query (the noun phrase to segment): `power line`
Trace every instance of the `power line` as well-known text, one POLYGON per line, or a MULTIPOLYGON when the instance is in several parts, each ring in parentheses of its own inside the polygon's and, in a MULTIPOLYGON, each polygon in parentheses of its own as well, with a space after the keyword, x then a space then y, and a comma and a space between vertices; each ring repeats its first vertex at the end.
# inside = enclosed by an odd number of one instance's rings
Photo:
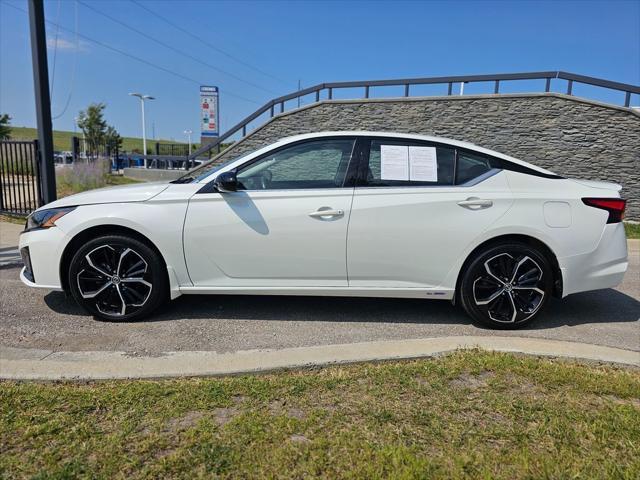
MULTIPOLYGON (((83 34, 77 33, 78 36, 88 41, 96 44, 102 47, 154 68, 182 79, 202 86, 204 83, 176 72, 167 68, 160 66, 129 53, 87 36, 83 34)), ((260 105, 261 103, 231 92, 226 90, 222 91, 227 95, 252 103, 260 105)), ((59 26, 60 29, 71 33, 71 30, 65 27, 56 24, 50 20, 46 20, 50 25, 59 26)), ((24 13, 28 12, 21 8, 11 4, 4 2, 2 3, 24 13)))
MULTIPOLYGON (((53 61, 52 68, 51 84, 50 89, 50 96, 53 97, 55 80, 56 63, 57 53, 58 41, 59 31, 56 27, 54 42, 55 42, 54 47, 53 61)), ((59 20, 60 10, 61 4, 61 0, 58 0, 57 6, 56 21, 57 23, 59 20)))
MULTIPOLYGON (((78 6, 77 1, 74 4, 74 22, 75 40, 74 59, 71 77, 70 87, 66 102, 62 111, 57 115, 52 117, 52 121, 62 117, 66 112, 70 104, 75 85, 75 81, 78 58, 78 55, 80 47, 78 35, 78 6)), ((53 92, 53 80, 52 82, 52 94, 53 92)))
POLYGON ((130 0, 130 1, 154 16, 168 24, 174 28, 201 42, 210 48, 235 61, 255 71, 285 84, 288 84, 288 82, 246 62, 239 58, 215 46, 199 36, 194 34, 188 30, 174 23, 150 8, 146 7, 140 2, 136 0, 130 0))
POLYGON ((277 95, 277 93, 269 90, 255 83, 249 81, 239 76, 208 63, 186 52, 176 48, 152 36, 105 13, 82 1, 79 1, 80 4, 98 14, 125 28, 138 34, 174 52, 184 56, 202 65, 233 78, 246 84, 264 91, 271 94, 277 95))

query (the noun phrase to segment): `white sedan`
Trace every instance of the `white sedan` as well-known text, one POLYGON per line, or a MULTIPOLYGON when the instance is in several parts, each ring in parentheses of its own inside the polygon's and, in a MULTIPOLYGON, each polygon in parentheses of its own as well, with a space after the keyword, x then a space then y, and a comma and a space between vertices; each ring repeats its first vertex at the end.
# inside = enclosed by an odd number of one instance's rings
POLYGON ((149 315, 165 301, 183 294, 229 294, 302 295, 444 299, 456 302, 475 320, 496 328, 521 327, 540 313, 550 297, 618 286, 627 268, 626 238, 622 222, 626 202, 619 197, 620 186, 612 183, 567 179, 517 159, 467 143, 428 136, 354 131, 317 133, 290 137, 219 166, 206 165, 175 182, 142 184, 89 191, 50 203, 31 214, 19 243, 25 266, 20 277, 28 286, 65 291, 95 317, 105 320, 134 320, 149 315))

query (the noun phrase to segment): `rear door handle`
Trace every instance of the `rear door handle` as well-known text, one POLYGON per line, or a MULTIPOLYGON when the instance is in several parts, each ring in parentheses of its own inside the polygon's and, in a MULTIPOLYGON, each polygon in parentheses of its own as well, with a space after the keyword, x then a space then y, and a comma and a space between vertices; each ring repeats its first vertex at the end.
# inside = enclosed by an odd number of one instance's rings
POLYGON ((309 216, 314 218, 331 217, 343 216, 344 215, 344 211, 339 209, 319 209, 319 210, 309 213, 309 216))
POLYGON ((460 206, 472 210, 476 210, 485 209, 493 206, 493 201, 488 199, 482 199, 475 197, 470 197, 465 200, 456 203, 460 206))

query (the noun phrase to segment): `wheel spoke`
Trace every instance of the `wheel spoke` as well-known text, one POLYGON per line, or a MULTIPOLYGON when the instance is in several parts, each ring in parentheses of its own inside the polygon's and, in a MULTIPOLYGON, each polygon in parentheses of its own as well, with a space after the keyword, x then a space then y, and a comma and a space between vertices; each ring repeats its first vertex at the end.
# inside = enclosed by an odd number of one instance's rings
POLYGON ((89 266, 101 274, 107 277, 111 277, 111 275, 95 265, 92 260, 90 256, 91 251, 90 253, 86 255, 86 259, 89 266))
POLYGON ((140 283, 145 285, 150 288, 152 287, 152 284, 146 281, 142 278, 125 278, 121 279, 122 283, 140 283))
POLYGON ((121 254, 119 258, 115 274, 119 276, 123 276, 121 274, 121 266, 123 258, 130 252, 133 251, 129 248, 126 248, 121 254))
POLYGON ((484 264, 487 272, 490 276, 492 278, 498 282, 502 285, 503 285, 506 283, 502 280, 492 272, 489 266, 489 261, 488 261, 484 264))
POLYGON ((517 273, 521 266, 529 260, 529 257, 524 256, 520 261, 518 261, 512 272, 511 279, 510 277, 509 283, 513 284, 515 280, 517 273))
POLYGON ((512 309, 512 315, 510 321, 513 324, 516 320, 518 313, 513 296, 511 292, 507 292, 507 295, 509 299, 512 309))
POLYGON ((493 277, 480 277, 474 281, 473 288, 474 300, 477 305, 488 305, 501 295, 504 290, 504 286, 497 283, 493 277))
POLYGON ((120 287, 119 285, 116 285, 116 289, 122 303, 122 309, 120 313, 120 315, 124 316, 126 311, 126 302, 125 302, 121 292, 120 287))
POLYGON ((513 290, 525 290, 534 291, 541 295, 544 295, 545 293, 543 290, 537 287, 525 287, 515 286, 514 285, 513 290))
POLYGON ((110 281, 102 285, 98 290, 91 292, 84 293, 80 288, 80 292, 83 298, 88 299, 97 297, 97 296, 108 288, 112 286, 112 284, 110 281))

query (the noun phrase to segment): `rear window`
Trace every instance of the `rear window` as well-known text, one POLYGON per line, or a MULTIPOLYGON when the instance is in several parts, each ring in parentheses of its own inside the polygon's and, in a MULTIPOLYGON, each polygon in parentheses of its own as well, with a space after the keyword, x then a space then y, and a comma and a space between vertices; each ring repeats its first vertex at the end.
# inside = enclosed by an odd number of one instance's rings
POLYGON ((490 158, 480 155, 474 154, 459 150, 458 153, 458 159, 456 167, 456 184, 464 184, 484 174, 493 168, 489 159, 490 158))

